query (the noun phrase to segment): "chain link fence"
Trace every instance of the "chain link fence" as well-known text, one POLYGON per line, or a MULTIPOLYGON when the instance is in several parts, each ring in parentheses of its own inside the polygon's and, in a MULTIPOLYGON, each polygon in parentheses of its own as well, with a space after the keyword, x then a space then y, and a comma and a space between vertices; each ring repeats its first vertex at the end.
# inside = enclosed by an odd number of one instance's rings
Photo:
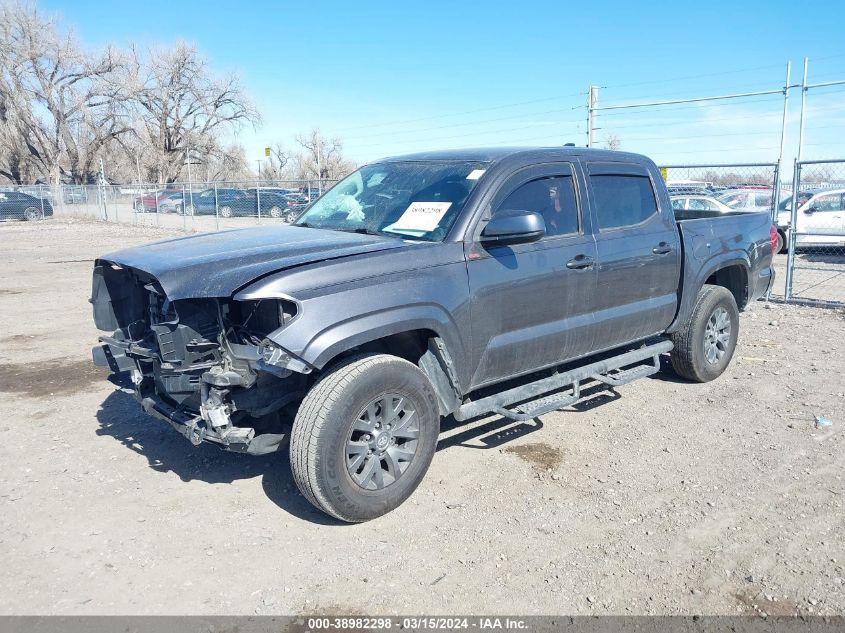
POLYGON ((670 165, 660 167, 668 188, 675 209, 710 210, 740 210, 759 211, 766 210, 773 214, 776 204, 782 205, 781 201, 792 193, 783 187, 775 188, 779 181, 777 163, 738 163, 734 164, 689 165, 670 165))
POLYGON ((244 181, 180 184, 84 185, 58 185, 0 186, 0 219, 33 219, 56 217, 96 219, 127 224, 159 226, 190 231, 209 231, 269 223, 290 222, 296 219, 307 207, 337 181, 331 180, 289 180, 285 181, 244 181))
POLYGON ((784 299, 789 302, 837 306, 845 306, 845 159, 818 161, 802 161, 796 163, 794 180, 798 194, 794 202, 790 199, 786 209, 780 212, 776 220, 780 234, 785 236, 788 247, 784 299))

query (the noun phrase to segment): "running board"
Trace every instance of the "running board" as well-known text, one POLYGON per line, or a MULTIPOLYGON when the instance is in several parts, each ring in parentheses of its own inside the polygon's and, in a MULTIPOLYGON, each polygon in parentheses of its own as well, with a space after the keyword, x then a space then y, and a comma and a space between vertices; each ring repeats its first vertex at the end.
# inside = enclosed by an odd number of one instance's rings
POLYGON ((581 383, 586 380, 593 380, 612 386, 620 386, 655 373, 660 369, 659 355, 671 351, 673 347, 671 340, 663 340, 653 344, 526 384, 476 401, 463 404, 453 414, 456 421, 464 421, 492 412, 516 421, 526 421, 549 412, 572 405, 580 399, 581 383), (571 387, 571 393, 554 393, 567 386, 571 387), (650 359, 651 364, 638 364, 650 359))

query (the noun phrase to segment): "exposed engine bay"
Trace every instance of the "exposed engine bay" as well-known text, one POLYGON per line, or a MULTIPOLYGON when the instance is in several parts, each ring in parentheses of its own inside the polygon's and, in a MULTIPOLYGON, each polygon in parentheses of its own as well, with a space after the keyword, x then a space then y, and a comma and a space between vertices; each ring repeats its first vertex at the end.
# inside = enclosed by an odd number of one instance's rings
POLYGON ((135 396, 147 413, 167 421, 195 444, 206 441, 233 451, 260 454, 276 451, 288 436, 292 415, 291 411, 308 390, 311 367, 276 344, 270 337, 297 317, 298 307, 295 301, 275 298, 244 301, 220 298, 170 300, 154 277, 140 270, 101 260, 95 266, 91 299, 97 328, 114 333, 100 338, 102 345, 93 349, 95 364, 110 366, 113 372, 129 372, 135 396))

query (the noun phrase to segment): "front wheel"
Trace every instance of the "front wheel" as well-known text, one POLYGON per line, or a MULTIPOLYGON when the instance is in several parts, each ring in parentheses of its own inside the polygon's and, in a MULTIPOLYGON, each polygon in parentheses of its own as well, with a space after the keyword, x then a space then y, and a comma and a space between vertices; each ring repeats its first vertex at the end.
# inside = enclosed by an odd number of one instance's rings
POLYGON ((42 214, 41 210, 35 207, 29 207, 24 210, 23 218, 27 221, 34 221, 42 219, 42 214))
POLYGON ((219 208, 219 216, 225 218, 231 218, 233 214, 232 211, 231 207, 227 206, 223 206, 219 208))
POLYGON ((680 376, 698 382, 708 382, 720 376, 729 364, 737 344, 739 325, 739 314, 735 298, 731 292, 722 286, 704 285, 699 294, 690 319, 680 330, 672 335, 674 346, 671 356, 672 367, 680 376))
POLYGON ((302 402, 293 425, 290 449, 292 471, 297 485, 304 496, 314 505, 328 514, 347 522, 361 522, 381 516, 402 504, 418 486, 432 461, 439 433, 440 419, 435 393, 426 376, 411 362, 389 355, 371 355, 352 359, 332 370, 315 384, 302 402))

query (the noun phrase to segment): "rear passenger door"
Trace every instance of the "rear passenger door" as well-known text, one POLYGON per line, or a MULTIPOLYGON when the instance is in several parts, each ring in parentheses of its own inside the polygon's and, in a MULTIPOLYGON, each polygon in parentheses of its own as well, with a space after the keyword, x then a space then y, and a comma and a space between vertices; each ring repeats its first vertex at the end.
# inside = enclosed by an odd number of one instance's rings
POLYGON ((474 231, 474 240, 468 245, 467 266, 470 286, 474 372, 470 389, 550 366, 589 352, 594 344, 591 302, 595 289, 595 267, 596 249, 589 221, 589 214, 582 214, 582 194, 573 165, 566 163, 554 163, 526 168, 507 179, 493 195, 488 216, 515 210, 536 211, 544 217, 547 235, 536 242, 506 245, 482 245, 477 239, 486 222, 483 218, 474 231))
POLYGON ((680 273, 680 237, 671 209, 661 210, 651 174, 647 168, 636 164, 594 162, 587 165, 597 251, 597 287, 594 302, 598 347, 608 348, 634 341, 662 332, 673 321, 677 308, 677 295, 680 273))

